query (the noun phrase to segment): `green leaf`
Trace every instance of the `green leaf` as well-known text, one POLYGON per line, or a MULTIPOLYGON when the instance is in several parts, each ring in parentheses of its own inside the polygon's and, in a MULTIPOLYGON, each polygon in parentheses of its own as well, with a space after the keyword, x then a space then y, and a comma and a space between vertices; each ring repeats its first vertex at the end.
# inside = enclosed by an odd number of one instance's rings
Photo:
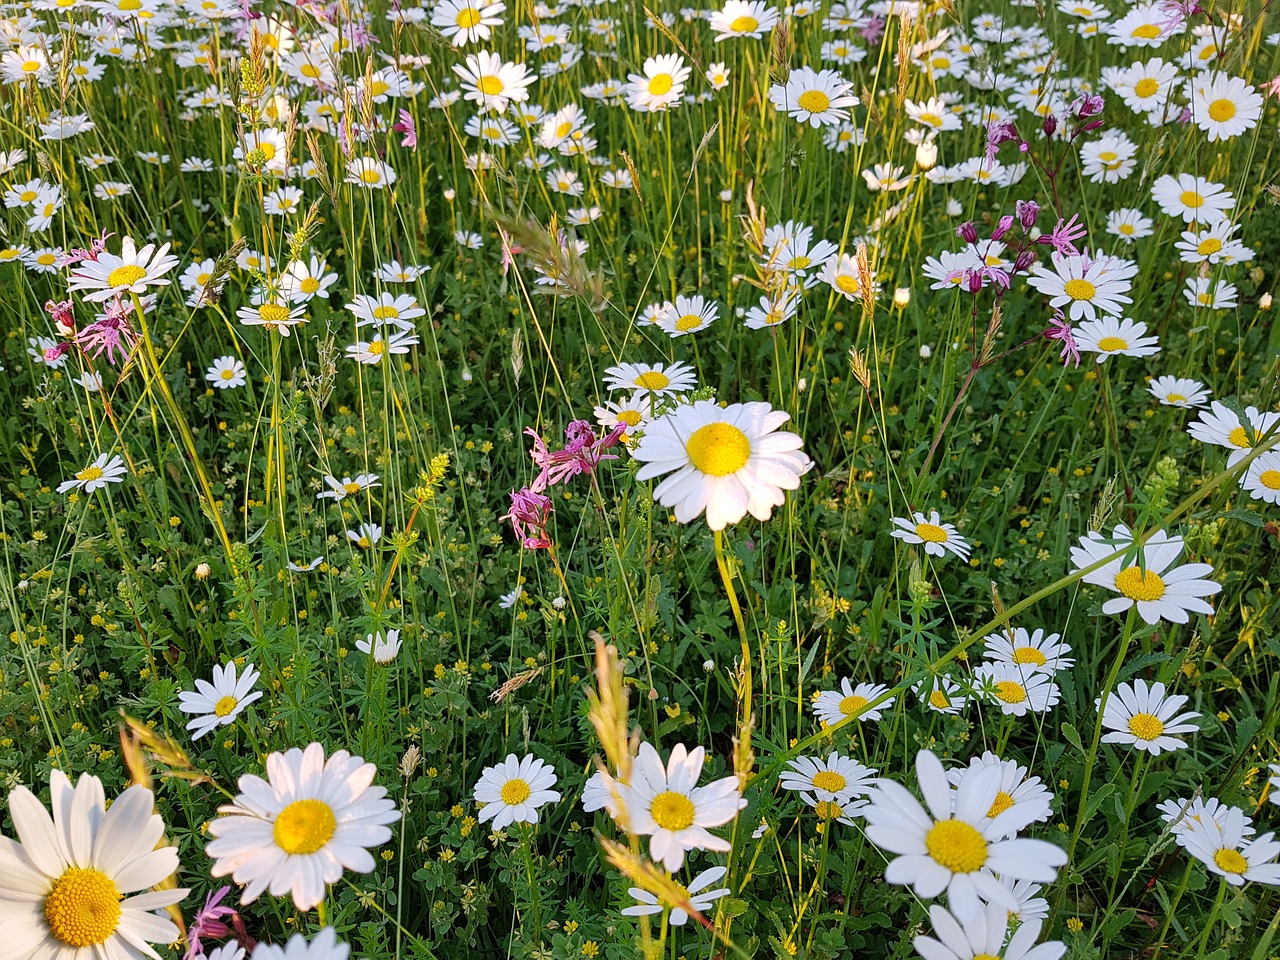
POLYGON ((1068 722, 1062 722, 1060 729, 1062 734, 1077 751, 1084 752, 1084 748, 1078 731, 1074 725, 1068 722))

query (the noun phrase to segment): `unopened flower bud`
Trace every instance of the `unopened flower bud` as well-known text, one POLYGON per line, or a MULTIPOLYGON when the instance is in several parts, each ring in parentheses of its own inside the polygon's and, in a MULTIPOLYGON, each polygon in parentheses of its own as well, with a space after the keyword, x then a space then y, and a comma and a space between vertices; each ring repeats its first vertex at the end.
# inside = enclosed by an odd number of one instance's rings
POLYGON ((211 572, 211 566, 206 562, 200 562, 195 569, 194 575, 197 580, 203 581, 207 579, 211 572))
POLYGON ((992 235, 992 239, 998 241, 1002 240, 1012 227, 1014 222, 1014 217, 1010 215, 1004 215, 1001 218, 995 230, 992 235))
POLYGON ((1258 309, 1261 310, 1266 311, 1271 309, 1273 298, 1271 292, 1265 292, 1260 296, 1258 303, 1258 309))
POLYGON ((1042 124, 1042 129, 1046 137, 1052 137, 1056 131, 1058 124, 1058 120, 1054 114, 1050 113, 1044 120, 1042 124))
POLYGON ((911 292, 910 288, 902 287, 895 288, 893 299, 893 304, 900 309, 904 308, 909 305, 911 298, 911 292))
POLYGON ((967 243, 972 245, 977 243, 978 239, 978 235, 975 224, 971 221, 966 221, 957 228, 957 235, 967 243))
POLYGON ((1024 230, 1029 230, 1035 225, 1040 209, 1039 204, 1032 200, 1026 201, 1017 201, 1015 208, 1015 212, 1024 230))
POLYGON ((926 171, 931 169, 937 164, 938 152, 936 144, 932 139, 923 141, 917 145, 915 155, 915 161, 917 166, 922 170, 926 171))

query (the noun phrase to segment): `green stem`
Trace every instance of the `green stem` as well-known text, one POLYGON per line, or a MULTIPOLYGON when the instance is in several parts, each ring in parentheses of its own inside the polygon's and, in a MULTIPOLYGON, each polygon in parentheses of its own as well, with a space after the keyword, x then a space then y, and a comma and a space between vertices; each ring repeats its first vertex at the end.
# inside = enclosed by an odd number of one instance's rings
POLYGON ((1204 930, 1197 948, 1195 960, 1202 960, 1209 940, 1214 928, 1224 900, 1228 885, 1225 877, 1220 880, 1219 889, 1209 916, 1205 923, 1204 930))
POLYGON ((1183 876, 1165 913, 1166 917, 1155 945, 1151 960, 1159 960, 1162 951, 1172 922, 1177 913, 1177 909, 1188 885, 1193 866, 1192 860, 1188 859, 1183 876))

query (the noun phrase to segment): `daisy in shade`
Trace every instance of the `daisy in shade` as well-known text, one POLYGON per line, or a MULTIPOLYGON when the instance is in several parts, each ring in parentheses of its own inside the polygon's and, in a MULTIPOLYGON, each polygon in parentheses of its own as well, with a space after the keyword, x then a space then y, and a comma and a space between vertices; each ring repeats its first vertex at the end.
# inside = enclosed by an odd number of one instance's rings
POLYGON ((787 114, 802 124, 806 123, 814 128, 848 121, 849 109, 859 104, 859 98, 852 94, 853 85, 834 70, 815 71, 806 65, 792 71, 785 84, 774 84, 769 91, 769 97, 776 109, 787 114))
POLYGON ((834 821, 847 826, 856 826, 853 816, 859 816, 859 812, 865 805, 865 800, 842 797, 832 800, 822 800, 810 793, 800 793, 801 800, 813 810, 823 825, 829 821, 834 821))
POLYGON ((485 768, 474 789, 475 801, 483 805, 478 816, 480 822, 493 821, 493 831, 499 831, 513 823, 537 824, 539 807, 560 801, 562 795, 553 789, 557 780, 554 768, 531 754, 520 758, 510 753, 502 763, 485 768))
MULTIPOLYGON (((337 940, 336 930, 332 927, 325 927, 311 941, 307 941, 302 934, 294 934, 283 946, 264 943, 260 943, 255 947, 251 960, 348 960, 350 948, 348 944, 337 940)), ((216 960, 211 955, 209 960, 216 960)))
POLYGON ((618 785, 629 831, 640 836, 650 836, 650 857, 673 873, 682 867, 686 851, 699 850, 727 852, 732 848, 729 842, 710 833, 708 828, 719 827, 734 819, 747 802, 740 794, 738 777, 731 775, 701 787, 697 786, 705 760, 705 750, 700 746, 689 752, 682 743, 674 746, 665 768, 654 746, 644 741, 632 766, 630 783, 618 785))
POLYGON ((735 403, 723 408, 707 399, 677 408, 651 422, 631 456, 642 464, 636 476, 641 481, 664 477, 652 492, 655 500, 672 509, 678 522, 686 524, 704 513, 708 527, 717 531, 749 514, 760 521, 769 520, 773 508, 786 502, 784 491, 798 489, 801 478, 813 465, 800 448, 804 441, 795 434, 778 430, 791 416, 762 402, 735 403))
POLYGON ((1201 861, 1211 873, 1221 876, 1232 886, 1242 886, 1249 881, 1280 886, 1280 863, 1276 862, 1280 852, 1280 844, 1270 832, 1249 840, 1245 839, 1243 812, 1231 807, 1226 813, 1221 824, 1199 822, 1192 825, 1186 833, 1183 845, 1187 851, 1201 861))
POLYGON ((1014 663, 988 661, 980 665, 975 671, 975 677, 980 687, 988 693, 991 701, 1000 708, 1002 714, 1021 717, 1029 712, 1044 713, 1058 704, 1060 697, 1059 690, 1051 674, 1042 673, 1014 663))
POLYGON ((1201 442, 1223 447, 1231 451, 1228 460, 1228 468, 1233 467, 1247 456, 1260 439, 1280 423, 1280 412, 1262 412, 1252 406, 1245 408, 1245 421, 1241 420, 1237 413, 1225 404, 1215 400, 1211 404, 1210 410, 1201 412, 1198 420, 1191 422, 1187 428, 1189 434, 1201 442))
POLYGON ((967 701, 967 697, 959 683, 944 675, 936 675, 920 684, 917 690, 922 702, 930 711, 952 715, 959 714, 967 701))
POLYGON ((1148 390, 1161 404, 1188 409, 1192 409, 1204 406, 1209 400, 1209 390, 1198 380, 1165 375, 1153 379, 1149 385, 1148 390))
POLYGON ((1222 73, 1212 72, 1207 77, 1199 76, 1189 79, 1186 84, 1192 121, 1207 134, 1207 139, 1211 142, 1233 138, 1256 126, 1262 112, 1263 98, 1251 85, 1241 78, 1222 73))
POLYGON ((1222 280, 1209 277, 1188 277, 1183 293, 1186 300, 1192 307, 1219 310, 1234 309, 1238 304, 1237 297, 1238 291, 1235 286, 1222 280))
POLYGON ((1102 725, 1110 731, 1102 737, 1102 742, 1132 745, 1157 757, 1162 752, 1186 748, 1186 742, 1171 735, 1198 732, 1200 728, 1189 722, 1201 715, 1196 712, 1177 713, 1189 701, 1185 695, 1166 695, 1166 686, 1160 682, 1150 684, 1138 677, 1132 684, 1121 682, 1103 706, 1101 698, 1095 700, 1095 707, 1103 710, 1102 725))
POLYGON ((110 483, 120 483, 128 472, 121 457, 117 455, 102 454, 88 466, 75 474, 73 478, 62 482, 57 488, 57 492, 61 494, 73 489, 80 489, 87 493, 91 493, 98 489, 106 487, 110 483))
POLYGON ((995 800, 987 813, 989 820, 1013 810, 1017 811, 1017 816, 1005 816, 1001 822, 1006 836, 1013 836, 1033 824, 1050 819, 1052 795, 1038 777, 1028 777, 1028 770, 1013 760, 1004 760, 990 751, 985 751, 981 757, 972 758, 968 768, 954 769, 948 772, 948 780, 958 787, 968 770, 996 766, 1001 772, 1001 784, 995 800))
POLYGON ((1251 462, 1241 480, 1241 487, 1254 499, 1273 504, 1280 504, 1280 450, 1274 449, 1261 454, 1251 462))
POLYGON ((247 383, 247 372, 243 363, 233 356, 227 355, 216 359, 206 372, 205 379, 213 387, 220 390, 240 388, 247 383))
POLYGON ((1038 628, 1029 633, 1026 629, 1019 627, 987 638, 985 655, 988 660, 1009 663, 1022 667, 1026 671, 1042 672, 1051 674, 1074 666, 1074 660, 1067 656, 1071 651, 1071 646, 1061 642, 1061 635, 1056 633, 1046 634, 1044 630, 1038 628))
POLYGON ((1192 174, 1162 175, 1152 185, 1152 196, 1163 212, 1170 216, 1180 217, 1187 223, 1195 222, 1210 224, 1218 222, 1235 206, 1235 199, 1223 185, 1192 174))
POLYGON ((199 678, 195 679, 196 692, 184 691, 179 693, 180 711, 195 715, 186 728, 196 740, 220 726, 231 725, 246 706, 263 697, 263 692, 253 690, 260 673, 251 665, 247 665, 238 678, 235 662, 231 661, 223 666, 214 666, 212 683, 199 678))
POLYGON ((617 802, 618 781, 604 770, 598 769, 584 783, 581 801, 585 813, 605 809, 615 819, 619 817, 619 808, 617 802))
POLYGON ((346 533, 348 540, 362 549, 368 549, 380 542, 384 529, 378 524, 366 522, 361 522, 357 529, 348 529, 346 533))
POLYGON ((138 784, 127 788, 106 810, 103 786, 97 777, 83 774, 73 787, 66 774, 56 768, 49 774, 52 815, 28 788, 18 785, 9 794, 9 809, 17 840, 0 835, 0 926, 5 932, 0 954, 13 960, 130 960, 160 956, 149 944, 169 945, 180 937, 175 924, 155 912, 183 900, 187 889, 151 889, 172 876, 180 865, 176 846, 156 847, 165 832, 162 818, 153 812, 155 799, 150 790, 138 784))
POLYGON ((251 774, 241 775, 234 803, 219 808, 219 816, 210 823, 207 831, 216 838, 205 849, 215 861, 210 871, 214 878, 231 875, 236 883, 246 884, 241 903, 250 903, 266 890, 273 896, 291 895, 297 910, 308 911, 325 898, 326 885, 337 882, 345 869, 368 874, 376 865, 367 849, 387 842, 392 835, 388 825, 401 818, 394 801, 386 798, 386 788, 371 785, 377 771, 374 765, 341 749, 326 760, 322 745, 312 742, 305 751, 295 748, 267 756, 267 780, 251 774))
POLYGON ((987 816, 1001 788, 1002 770, 994 765, 967 770, 957 788, 950 785, 941 761, 929 750, 920 750, 916 759, 916 776, 927 806, 922 806, 904 787, 884 777, 870 790, 870 802, 863 812, 867 837, 881 849, 899 855, 887 865, 885 877, 889 883, 912 886, 919 897, 932 900, 946 890, 953 913, 962 920, 974 918, 982 908, 981 901, 999 905, 1002 911, 1017 909, 1017 901, 996 874, 1007 879, 1051 883, 1066 860, 1065 851, 1051 843, 1025 838, 1000 839, 1006 835, 1005 824, 1014 818, 1012 809, 991 819, 987 816))
POLYGON ((625 363, 607 368, 604 372, 604 384, 610 391, 625 390, 642 391, 653 398, 681 393, 697 388, 697 380, 694 371, 687 363, 676 362, 671 364, 641 364, 625 363))
POLYGON ((157 249, 156 244, 148 244, 139 249, 132 238, 127 236, 122 239, 121 253, 117 255, 103 250, 95 260, 82 261, 72 269, 67 290, 84 292, 85 299, 91 302, 103 302, 118 294, 145 294, 149 287, 170 285, 170 281, 163 276, 179 264, 178 258, 168 255, 170 244, 166 242, 157 249))
POLYGON ((842 678, 839 691, 822 691, 812 701, 811 708, 823 726, 833 725, 855 715, 858 721, 868 720, 878 722, 881 718, 882 712, 892 708, 896 698, 891 697, 869 709, 868 705, 888 692, 889 688, 882 684, 860 683, 855 687, 848 678, 842 678))
POLYGON ((1038 263, 1032 268, 1027 283, 1050 298, 1050 306, 1065 309, 1073 322, 1084 319, 1093 320, 1100 313, 1107 315, 1120 315, 1124 304, 1133 303, 1128 295, 1132 284, 1117 271, 1107 271, 1105 262, 1083 255, 1077 256, 1061 255, 1055 252, 1051 256, 1051 269, 1038 263))
POLYGON ((817 800, 838 801, 842 803, 847 814, 852 807, 844 802, 852 798, 865 796, 877 771, 833 751, 826 759, 801 756, 788 762, 789 769, 779 776, 779 784, 783 789, 812 794, 817 800))
POLYGON ((679 103, 687 80, 692 72, 681 57, 675 53, 646 59, 642 74, 628 74, 627 96, 630 107, 638 111, 658 112, 679 103))
POLYGON ((1147 328, 1145 323, 1115 316, 1102 316, 1095 319, 1083 321, 1073 332, 1080 351, 1097 353, 1096 362, 1100 364, 1115 355, 1142 357, 1154 355, 1161 350, 1156 336, 1146 336, 1147 328))
MULTIPOLYGON (((706 889, 722 879, 727 874, 727 868, 720 866, 700 872, 687 887, 682 887, 683 894, 682 903, 703 914, 712 908, 716 900, 732 892, 726 887, 706 889)), ((660 913, 666 908, 655 895, 641 888, 633 887, 627 892, 639 902, 620 911, 623 916, 639 916, 660 913)), ((670 909, 669 924, 682 927, 689 919, 689 913, 681 906, 669 905, 670 909)))
POLYGON ((914 512, 910 520, 898 517, 891 518, 896 528, 890 532, 892 536, 911 544, 923 545, 927 554, 936 557, 943 557, 948 550, 962 560, 967 560, 971 547, 951 523, 942 523, 940 515, 937 511, 930 511, 928 518, 923 512, 914 512))
POLYGON ((929 911, 934 936, 916 936, 912 942, 918 954, 926 960, 1058 960, 1066 952, 1066 945, 1058 940, 1037 944, 1042 931, 1042 920, 1025 915, 1006 945, 1011 913, 1018 913, 998 904, 988 904, 964 921, 938 904, 931 906, 929 911))
POLYGON ((1135 606, 1144 621, 1154 625, 1162 620, 1179 623, 1188 623, 1190 613, 1213 614, 1213 608, 1201 598, 1220 592, 1221 585, 1203 578, 1212 573, 1212 566, 1201 563, 1174 565, 1186 544, 1183 539, 1158 530, 1140 547, 1136 545, 1127 526, 1119 524, 1109 540, 1093 530, 1079 540, 1079 545, 1071 548, 1071 558, 1076 572, 1107 558, 1105 564, 1082 577, 1085 581, 1116 592, 1119 596, 1105 602, 1102 607, 1103 614, 1117 615, 1135 606))
POLYGON ((772 30, 778 19, 777 11, 758 0, 727 0, 722 10, 711 12, 709 18, 710 27, 715 34, 715 42, 719 43, 732 38, 746 37, 759 39, 763 33, 772 30))
MULTIPOLYGON (((1215 825, 1220 829, 1225 825, 1227 811, 1235 809, 1212 797, 1197 797, 1189 799, 1173 798, 1161 802, 1157 808, 1161 813, 1161 818, 1169 827, 1179 845, 1184 845, 1187 832, 1197 823, 1215 825)), ((1242 835, 1251 836, 1255 832, 1247 815, 1243 820, 1242 835)))
POLYGON ((380 485, 379 476, 375 474, 359 474, 354 479, 349 476, 344 476, 341 481, 330 475, 326 475, 324 479, 329 489, 317 494, 317 499, 332 499, 339 502, 346 497, 380 485))

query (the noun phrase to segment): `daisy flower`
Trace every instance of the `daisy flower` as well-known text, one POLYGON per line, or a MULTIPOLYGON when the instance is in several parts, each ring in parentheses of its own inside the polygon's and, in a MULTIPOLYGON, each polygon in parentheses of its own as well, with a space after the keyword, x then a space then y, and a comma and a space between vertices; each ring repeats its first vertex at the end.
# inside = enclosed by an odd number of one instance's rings
POLYGON ((620 815, 615 794, 617 790, 617 781, 609 774, 603 770, 597 769, 584 784, 581 799, 582 806, 585 812, 593 812, 604 809, 615 819, 620 815))
POLYGON ((695 389, 697 385, 696 375, 687 363, 677 362, 670 364, 657 363, 648 365, 625 363, 607 368, 604 372, 604 384, 610 391, 627 390, 643 392, 651 398, 672 395, 695 389))
POLYGON ((1028 777, 1028 770, 1013 760, 1004 760, 990 751, 984 751, 981 757, 972 758, 968 768, 954 769, 948 772, 948 780, 958 787, 968 771, 989 767, 998 768, 1001 772, 1000 788, 986 817, 992 819, 1014 809, 1018 814, 1004 816, 1001 821, 1005 836, 1013 836, 1034 823, 1050 819, 1052 795, 1038 777, 1028 777))
POLYGON ((380 631, 366 635, 365 639, 356 641, 356 649, 363 653, 372 656, 376 664, 385 665, 393 662, 402 645, 399 637, 400 631, 396 629, 388 629, 385 634, 380 631))
POLYGON ((763 32, 772 30, 778 19, 777 11, 759 0, 726 0, 723 9, 711 12, 708 19, 717 43, 733 38, 749 37, 759 39, 763 32))
MULTIPOLYGON (((705 889, 720 880, 727 874, 727 867, 718 866, 699 873, 687 887, 682 887, 682 903, 700 913, 705 913, 711 909, 715 901, 731 892, 729 888, 723 887, 709 890, 705 889)), ((621 914, 625 916, 639 916, 660 913, 669 906, 671 911, 669 921, 673 926, 683 926, 689 920, 689 915, 682 905, 663 905, 655 895, 641 888, 631 887, 627 892, 639 902, 634 905, 622 909, 621 914)))
POLYGON ((148 244, 139 249, 131 237, 122 238, 121 253, 117 255, 104 251, 100 252, 97 259, 82 261, 72 269, 67 291, 87 291, 84 298, 91 302, 103 302, 118 294, 145 294, 148 287, 169 285, 170 281, 163 276, 179 264, 178 258, 167 254, 171 244, 166 242, 157 248, 155 244, 148 244))
POLYGON ((1106 262, 1083 255, 1073 256, 1055 253, 1051 254, 1051 268, 1038 263, 1031 270, 1027 280, 1028 284, 1050 298, 1049 305, 1055 308, 1066 308, 1072 322, 1082 319, 1094 320, 1099 312, 1108 315, 1120 315, 1123 305, 1132 303, 1129 293, 1131 284, 1121 271, 1108 270, 1106 262))
POLYGON ((1233 467, 1246 457, 1260 438, 1273 429, 1280 421, 1280 412, 1261 412, 1254 406, 1245 407, 1246 425, 1234 410, 1217 400, 1211 402, 1210 411, 1201 411, 1199 419, 1188 424, 1187 431, 1194 438, 1204 443, 1223 447, 1231 451, 1228 460, 1228 468, 1233 467))
POLYGON ((348 163, 344 182, 351 183, 363 188, 380 190, 394 183, 397 177, 395 170, 388 164, 373 157, 356 157, 348 163))
POLYGON ((779 784, 785 790, 809 793, 819 800, 841 802, 847 814, 851 808, 847 801, 853 798, 865 796, 877 771, 833 751, 826 759, 802 756, 788 762, 791 769, 780 773, 779 784))
POLYGON ((814 128, 850 120, 849 109, 859 104, 859 98, 852 94, 853 85, 834 70, 815 71, 806 65, 792 71, 785 84, 774 84, 769 91, 769 97, 776 109, 787 114, 802 124, 807 123, 814 128))
POLYGON ((937 511, 931 511, 927 517, 923 512, 915 512, 910 519, 895 517, 891 519, 896 528, 891 531, 891 536, 910 544, 923 545, 926 553, 931 556, 943 557, 948 550, 962 560, 967 560, 971 547, 951 523, 942 523, 940 515, 937 511))
POLYGON ((627 100, 633 110, 659 112, 680 101, 686 82, 691 73, 691 68, 685 65, 683 58, 675 53, 646 59, 642 74, 628 74, 627 100))
POLYGON ((425 310, 412 295, 383 293, 375 297, 364 295, 356 295, 351 302, 345 305, 357 320, 356 327, 393 325, 403 330, 414 330, 416 319, 425 315, 425 310))
POLYGON ((309 261, 295 260, 289 262, 279 279, 279 291, 293 303, 304 303, 317 296, 328 298, 329 288, 338 281, 338 275, 330 271, 326 260, 312 254, 309 261))
POLYGON ((1059 941, 1049 941, 1036 945, 1042 930, 1042 920, 1025 916, 1006 945, 1011 910, 1000 904, 989 904, 964 920, 939 905, 932 905, 929 911, 934 936, 916 936, 911 943, 924 960, 1037 960, 1057 960, 1066 952, 1066 945, 1059 941))
POLYGON ((106 487, 110 483, 120 483, 128 472, 120 455, 113 456, 105 453, 98 456, 91 464, 75 474, 73 478, 62 482, 57 488, 57 492, 61 494, 73 489, 82 489, 84 493, 91 493, 98 489, 106 487))
POLYGON ((869 709, 868 705, 889 691, 886 685, 863 682, 854 687, 848 678, 842 678, 839 691, 821 691, 809 706, 824 726, 834 725, 854 715, 859 722, 866 720, 878 722, 881 718, 882 712, 891 709, 897 698, 891 697, 869 709))
POLYGON ((473 41, 490 39, 492 28, 502 25, 500 14, 506 11, 503 2, 487 2, 483 0, 442 0, 432 12, 431 23, 456 47, 461 47, 473 41))
POLYGON ((500 596, 498 606, 503 609, 512 609, 524 594, 524 589, 522 585, 518 585, 514 590, 506 594, 500 596))
MULTIPOLYGON (((1233 808, 1212 797, 1205 798, 1197 796, 1190 799, 1172 798, 1161 802, 1157 807, 1161 814, 1162 821, 1167 824, 1179 845, 1183 845, 1188 831, 1197 823, 1216 825, 1220 830, 1224 826, 1227 813, 1233 808)), ((1243 820, 1242 835, 1251 835, 1255 832, 1247 815, 1243 820)))
POLYGON ((1241 480, 1241 488, 1249 493, 1251 498, 1273 504, 1280 504, 1280 450, 1273 449, 1258 456, 1250 464, 1241 480))
POLYGON ((960 129, 963 125, 960 117, 950 110, 943 99, 935 97, 918 103, 909 99, 904 102, 908 117, 929 130, 937 132, 960 129))
POLYGON ((1235 199, 1223 185, 1192 174, 1162 175, 1152 184, 1152 196, 1163 212, 1170 216, 1182 218, 1186 223, 1197 222, 1211 224, 1223 219, 1235 205, 1235 199))
POLYGON ((719 308, 715 301, 710 301, 699 294, 691 297, 677 296, 674 302, 669 304, 659 313, 656 321, 660 328, 670 336, 675 338, 704 329, 719 317, 719 308))
POLYGON ((1071 646, 1061 642, 1061 635, 1057 633, 1047 634, 1040 627, 1029 633, 1026 629, 1019 627, 987 638, 985 655, 988 660, 1013 664, 1023 667, 1025 671, 1042 672, 1052 674, 1072 667, 1075 661, 1067 656, 1071 651, 1071 646))
POLYGON ((1263 97, 1251 85, 1241 78, 1214 72, 1206 78, 1197 77, 1187 81, 1187 89, 1192 121, 1207 134, 1209 142, 1231 139, 1256 126, 1262 113, 1263 97))
POLYGON ((1108 213, 1106 228, 1107 233, 1118 237, 1126 243, 1131 243, 1138 239, 1153 235, 1154 221, 1142 214, 1140 210, 1127 207, 1108 213))
POLYGON ((982 900, 999 906, 1002 911, 1017 909, 1017 901, 996 874, 1007 879, 1052 883, 1066 860, 1065 851, 1051 843, 1025 838, 1001 839, 1005 834, 1003 817, 1013 818, 1012 810, 990 819, 987 815, 1000 791, 1003 770, 992 765, 966 771, 959 787, 952 788, 940 760, 929 750, 920 750, 915 761, 917 779, 927 806, 921 804, 902 786, 884 777, 871 789, 869 805, 863 810, 867 837, 880 848, 898 856, 887 865, 885 879, 890 883, 912 886, 919 897, 932 900, 946 890, 951 909, 959 919, 967 920, 979 914, 982 900))
POLYGON ((934 712, 953 715, 959 714, 967 701, 967 697, 962 687, 947 675, 935 675, 919 684, 917 691, 922 703, 934 712))
POLYGON ((1183 293, 1186 300, 1192 307, 1219 310, 1233 309, 1237 306, 1237 289, 1234 285, 1208 277, 1188 277, 1183 293))
POLYGON ((1108 43, 1131 47, 1158 47, 1171 35, 1185 32, 1185 24, 1171 25, 1167 14, 1158 3, 1136 4, 1129 11, 1106 27, 1108 43))
POLYGON ((538 808, 548 803, 558 802, 562 796, 551 788, 555 786, 557 778, 553 768, 531 754, 519 759, 515 754, 509 754, 503 763, 486 768, 474 788, 475 800, 482 805, 478 818, 481 823, 493 819, 493 831, 499 831, 513 823, 538 823, 538 808))
POLYGON ((1003 714, 1020 717, 1029 712, 1044 713, 1058 704, 1060 697, 1058 685, 1052 680, 1052 675, 1034 670, 1016 663, 987 661, 980 665, 975 671, 975 678, 977 682, 1003 714))
POLYGON ((1103 316, 1084 321, 1072 332, 1080 351, 1097 353, 1096 362, 1100 364, 1115 355, 1142 357, 1154 355, 1161 350, 1156 336, 1145 336, 1147 328, 1144 322, 1114 316, 1103 316))
POLYGON ((1236 808, 1229 808, 1221 823, 1194 822, 1185 835, 1183 845, 1187 851, 1201 861, 1210 872, 1221 876, 1232 886, 1241 886, 1248 881, 1280 886, 1280 863, 1275 862, 1280 854, 1280 844, 1270 832, 1250 840, 1245 840, 1244 813, 1236 808))
POLYGON ((721 826, 732 820, 747 802, 740 794, 738 776, 731 775, 701 787, 697 786, 705 760, 705 750, 700 746, 689 752, 682 743, 673 747, 665 768, 654 746, 644 741, 632 766, 630 783, 618 785, 630 832, 642 836, 650 836, 650 857, 673 873, 681 868, 687 851, 696 850, 727 852, 732 848, 729 842, 710 833, 708 828, 721 826))
POLYGON ((1070 551, 1074 570, 1079 571, 1109 557, 1103 565, 1084 576, 1084 581, 1117 592, 1119 596, 1103 603, 1102 613, 1112 615, 1122 613, 1135 606, 1145 623, 1154 625, 1162 620, 1177 623, 1188 623, 1190 613, 1213 614, 1213 608, 1201 598, 1219 592, 1222 586, 1205 578, 1214 568, 1202 562, 1173 566, 1186 544, 1181 537, 1167 535, 1164 530, 1157 530, 1142 547, 1137 547, 1127 526, 1120 524, 1115 528, 1110 542, 1098 532, 1091 531, 1070 551), (1115 556, 1118 548, 1124 551, 1115 556))
POLYGON ((1120 69, 1109 75, 1108 84, 1130 109, 1136 112, 1159 117, 1165 110, 1179 77, 1179 71, 1176 65, 1158 57, 1144 62, 1137 62, 1126 68, 1120 69))
POLYGON ((3 952, 6 957, 72 960, 89 957, 122 960, 160 956, 149 944, 169 945, 180 937, 175 924, 157 912, 184 899, 187 889, 154 889, 179 869, 178 851, 174 846, 157 847, 165 828, 161 817, 153 812, 155 799, 150 790, 138 784, 127 788, 106 810, 103 786, 98 777, 83 774, 73 787, 66 774, 55 768, 50 774, 51 815, 32 792, 22 785, 9 792, 9 809, 17 839, 0 836, 0 922, 5 932, 3 952))
POLYGON ((366 365, 380 364, 385 355, 406 355, 411 347, 420 344, 421 340, 416 333, 401 331, 393 331, 388 338, 379 333, 370 341, 361 341, 345 346, 345 357, 366 365))
POLYGON ((641 428, 652 418, 652 404, 648 393, 640 391, 631 396, 618 401, 607 401, 601 406, 594 407, 594 414, 599 425, 608 432, 619 423, 625 423, 629 435, 634 430, 641 428))
POLYGON ((218 389, 234 389, 244 386, 247 382, 247 372, 243 363, 234 356, 228 355, 214 360, 211 366, 206 371, 205 379, 214 387, 218 389))
POLYGON ((269 330, 274 330, 282 337, 289 338, 291 326, 307 322, 304 305, 294 306, 268 299, 259 304, 243 306, 237 309, 237 317, 242 325, 263 327, 269 330))
POLYGON ((331 475, 327 475, 323 478, 329 489, 316 494, 317 499, 332 499, 339 502, 346 497, 380 485, 379 476, 375 474, 359 474, 354 479, 349 476, 344 476, 341 481, 331 475))
POLYGON ((347 539, 363 549, 367 549, 377 544, 382 536, 383 528, 377 524, 364 522, 359 525, 358 529, 350 529, 346 531, 347 539))
POLYGON ((642 464, 636 476, 639 482, 664 477, 652 492, 655 500, 673 510, 677 522, 688 523, 704 513, 708 527, 717 531, 740 521, 747 512, 760 521, 769 520, 773 508, 785 503, 785 490, 795 490, 812 463, 800 449, 804 441, 796 434, 778 431, 791 415, 773 409, 765 402, 735 403, 723 408, 708 399, 679 407, 648 424, 643 438, 631 455, 642 464))
POLYGON ((295 748, 267 756, 267 780, 248 773, 239 777, 239 792, 232 803, 219 808, 219 815, 207 828, 215 839, 206 846, 206 854, 215 860, 210 872, 214 878, 231 875, 235 882, 246 885, 240 902, 250 903, 266 890, 273 896, 291 895, 297 910, 308 911, 325 898, 327 884, 337 883, 345 869, 369 874, 376 865, 367 848, 387 842, 393 836, 387 826, 401 818, 394 801, 386 798, 386 788, 371 785, 376 772, 375 766, 340 749, 326 760, 321 744, 312 742, 305 751, 295 748))
POLYGON ((1195 733, 1200 731, 1195 724, 1188 722, 1200 716, 1198 712, 1177 713, 1189 701, 1185 695, 1166 695, 1166 686, 1160 682, 1150 684, 1138 677, 1132 684, 1120 683, 1102 706, 1102 698, 1095 699, 1095 708, 1103 710, 1102 725, 1111 731, 1102 737, 1102 742, 1132 745, 1157 757, 1162 752, 1187 748, 1186 742, 1176 738, 1171 734, 1195 733))
POLYGON ((235 661, 230 661, 224 666, 214 666, 212 683, 199 678, 195 679, 196 692, 184 691, 179 693, 180 711, 196 715, 186 726, 195 741, 220 726, 230 726, 245 707, 263 696, 263 692, 252 690, 260 675, 253 665, 247 665, 238 679, 235 661))
MULTIPOLYGON (((294 934, 283 946, 265 943, 259 943, 254 949, 251 960, 348 960, 350 948, 348 944, 337 940, 336 930, 332 927, 325 927, 310 942, 301 934, 294 934)), ((215 960, 212 956, 208 960, 215 960)))
POLYGON ((324 561, 324 556, 322 555, 314 558, 310 561, 302 564, 298 564, 291 561, 286 562, 287 569, 294 573, 308 572, 317 568, 324 561))
POLYGON ((1161 404, 1189 409, 1204 406, 1209 400, 1209 390, 1198 380, 1165 375, 1153 379, 1148 386, 1149 391, 1161 404))
MULTIPOLYGON (((837 293, 852 302, 858 302, 863 298, 862 276, 858 266, 856 257, 848 254, 842 254, 837 258, 832 258, 827 260, 818 279, 826 283, 837 293)), ((874 271, 870 271, 870 280, 875 290, 874 271)))

